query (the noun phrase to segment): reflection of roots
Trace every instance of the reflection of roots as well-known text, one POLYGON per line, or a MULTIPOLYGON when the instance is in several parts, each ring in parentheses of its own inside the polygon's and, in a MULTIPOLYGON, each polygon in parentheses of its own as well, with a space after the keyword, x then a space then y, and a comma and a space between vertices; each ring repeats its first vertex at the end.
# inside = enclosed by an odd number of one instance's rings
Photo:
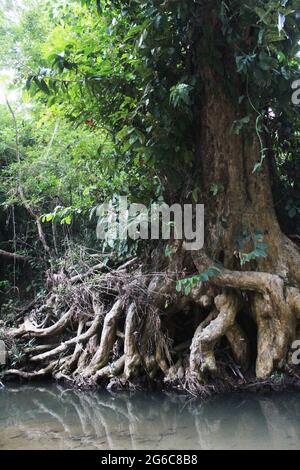
POLYGON ((13 415, 14 432, 26 436, 28 446, 28 440, 50 444, 51 437, 55 435, 55 442, 51 444, 57 446, 62 438, 64 448, 76 448, 119 449, 121 444, 128 449, 162 448, 174 448, 174 443, 179 441, 184 444, 184 437, 189 436, 186 444, 194 448, 206 450, 220 448, 230 448, 234 445, 249 447, 253 446, 281 448, 286 444, 289 446, 298 444, 298 427, 297 418, 299 401, 296 394, 268 396, 257 394, 246 394, 205 401, 194 400, 174 393, 154 395, 149 393, 145 399, 139 394, 135 395, 129 394, 110 395, 76 390, 67 390, 60 386, 41 388, 24 386, 16 389, 8 389, 7 395, 6 412, 7 416, 13 415), (24 416, 30 417, 30 422, 24 427, 24 416), (43 417, 43 431, 40 430, 41 412, 43 417), (14 395, 21 393, 23 398, 14 395), (288 444, 284 440, 288 436, 288 444), (48 425, 49 431, 45 434, 48 425))
MULTIPOLYGON (((214 378, 222 379, 215 350, 224 337, 231 352, 231 360, 236 366, 239 379, 250 364, 250 348, 252 341, 258 345, 256 368, 257 378, 267 377, 277 368, 285 367, 291 343, 294 339, 300 310, 300 296, 298 290, 285 285, 280 277, 266 273, 223 271, 208 283, 198 285, 185 297, 175 291, 176 281, 180 276, 180 269, 159 275, 143 276, 139 270, 133 272, 134 264, 128 263, 116 271, 96 277, 92 269, 84 275, 61 279, 57 276, 47 303, 39 307, 39 311, 46 312, 41 323, 37 325, 37 310, 33 311, 18 328, 6 330, 11 339, 25 343, 24 351, 27 359, 20 370, 6 370, 5 375, 16 375, 30 379, 47 375, 81 385, 90 385, 110 382, 119 386, 137 384, 137 380, 142 377, 152 380, 159 378, 170 384, 175 384, 201 393, 202 387, 214 378), (247 311, 251 311, 256 322, 258 334, 257 341, 246 335, 237 319, 247 311), (61 295, 59 288, 62 282, 66 293, 61 295), (178 328, 178 320, 182 326, 178 328)), ((205 268, 205 260, 194 261, 200 272, 205 268)))

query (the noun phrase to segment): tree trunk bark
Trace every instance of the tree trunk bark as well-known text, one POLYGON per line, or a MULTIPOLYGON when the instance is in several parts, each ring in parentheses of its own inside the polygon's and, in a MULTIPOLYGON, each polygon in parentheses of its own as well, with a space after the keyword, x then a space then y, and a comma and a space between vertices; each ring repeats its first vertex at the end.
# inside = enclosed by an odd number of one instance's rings
MULTIPOLYGON (((233 123, 243 117, 227 95, 220 81, 208 66, 201 73, 205 91, 205 100, 201 113, 201 180, 205 201, 205 220, 206 240, 205 251, 214 262, 219 262, 228 270, 236 273, 236 285, 221 283, 222 287, 237 288, 247 293, 249 301, 246 309, 255 319, 258 330, 258 344, 256 370, 258 378, 270 375, 275 367, 282 367, 286 359, 288 350, 295 336, 295 313, 289 304, 286 295, 286 288, 299 280, 300 257, 297 248, 282 233, 277 220, 273 200, 268 162, 265 158, 260 170, 254 172, 255 164, 261 161, 262 154, 258 137, 243 133, 237 136, 233 130, 233 123), (252 270, 255 278, 255 272, 270 273, 270 286, 261 292, 259 281, 255 288, 249 283, 244 285, 238 272, 247 270, 250 279, 252 270), (241 265, 241 242, 245 253, 253 252, 255 248, 255 237, 259 232, 261 239, 267 246, 267 256, 254 258, 251 262, 241 265)), ((199 334, 192 347, 201 350, 206 349, 212 338, 214 342, 228 331, 227 323, 232 308, 228 308, 223 323, 219 324, 220 316, 201 332, 199 346, 199 334), (201 336, 206 338, 201 343, 201 336), (214 322, 216 328, 212 328, 214 322)), ((199 253, 194 256, 197 268, 201 271, 206 266, 199 253)), ((228 300, 233 295, 229 291, 226 295, 228 300)), ((201 367, 207 369, 204 358, 201 367)), ((212 360, 212 372, 215 367, 212 360)))

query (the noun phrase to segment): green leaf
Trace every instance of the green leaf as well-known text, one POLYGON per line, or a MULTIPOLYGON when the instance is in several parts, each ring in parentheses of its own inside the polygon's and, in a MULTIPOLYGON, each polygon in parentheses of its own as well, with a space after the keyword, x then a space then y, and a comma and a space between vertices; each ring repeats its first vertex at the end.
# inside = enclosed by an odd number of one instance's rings
POLYGON ((205 282, 209 281, 209 279, 218 275, 221 273, 221 270, 215 266, 213 266, 208 269, 202 273, 191 277, 190 278, 186 278, 178 281, 176 285, 176 291, 181 293, 183 286, 185 286, 184 293, 187 297, 190 294, 191 290, 195 287, 201 282, 205 282))
POLYGON ((69 215, 65 217, 61 220, 61 225, 67 224, 65 225, 71 225, 72 221, 71 215, 69 215))
POLYGON ((33 78, 34 82, 39 89, 43 92, 47 94, 51 93, 50 92, 49 88, 47 84, 44 79, 41 80, 36 77, 33 78))
POLYGON ((184 83, 181 83, 171 88, 170 95, 170 102, 173 106, 175 108, 179 107, 179 105, 185 105, 189 106, 191 102, 190 99, 190 93, 193 88, 192 86, 184 83))
POLYGON ((98 14, 101 15, 102 15, 103 10, 102 5, 102 4, 101 0, 96 0, 96 5, 98 14))
POLYGON ((262 162, 257 162, 254 167, 253 170, 253 174, 261 170, 262 166, 262 162))
POLYGON ((213 195, 215 197, 222 191, 224 190, 224 187, 222 183, 215 183, 211 186, 210 191, 213 195))
POLYGON ((189 294, 190 294, 192 289, 190 288, 192 287, 189 286, 185 287, 184 292, 185 296, 189 296, 189 294))
POLYGON ((182 285, 180 281, 179 280, 176 284, 176 290, 179 294, 182 290, 182 285))
POLYGON ((250 116, 245 116, 245 117, 239 120, 234 121, 233 126, 233 132, 237 135, 239 135, 243 128, 248 124, 249 124, 250 120, 250 116))
POLYGON ((278 29, 279 33, 283 30, 286 20, 286 19, 285 15, 280 12, 278 14, 278 29))
POLYGON ((199 188, 195 188, 192 193, 192 199, 195 204, 198 203, 199 199, 199 188))

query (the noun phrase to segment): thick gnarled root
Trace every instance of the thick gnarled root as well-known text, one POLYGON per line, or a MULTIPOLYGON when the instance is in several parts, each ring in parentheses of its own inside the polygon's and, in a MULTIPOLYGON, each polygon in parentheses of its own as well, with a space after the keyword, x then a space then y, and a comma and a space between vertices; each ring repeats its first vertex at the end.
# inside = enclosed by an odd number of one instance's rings
POLYGON ((124 380, 127 381, 132 377, 134 377, 137 375, 139 367, 141 363, 141 358, 138 350, 137 343, 137 337, 139 329, 139 321, 137 311, 135 304, 131 304, 128 310, 126 318, 125 328, 124 351, 125 358, 124 371, 124 380))
POLYGON ((241 365, 246 365, 249 361, 247 339, 241 329, 236 323, 236 317, 241 305, 240 300, 233 291, 227 291, 215 298, 215 305, 216 309, 197 329, 193 339, 191 347, 189 371, 192 380, 197 380, 201 383, 205 382, 208 375, 216 376, 218 372, 214 351, 216 344, 223 336, 227 335, 229 342, 233 347, 233 351, 236 358, 241 361, 241 365))
POLYGON ((116 339, 117 329, 117 322, 123 310, 123 302, 120 298, 114 305, 110 311, 105 318, 101 336, 100 344, 98 349, 91 361, 88 368, 85 373, 85 377, 93 376, 97 371, 101 369, 108 364, 109 358, 116 339))
POLYGON ((295 338, 296 324, 296 319, 287 303, 284 306, 284 310, 278 310, 278 306, 272 307, 269 296, 257 294, 254 298, 253 303, 253 309, 255 313, 258 330, 258 339, 256 369, 256 374, 257 378, 264 378, 270 376, 275 369, 282 369, 286 361, 289 348, 295 338))

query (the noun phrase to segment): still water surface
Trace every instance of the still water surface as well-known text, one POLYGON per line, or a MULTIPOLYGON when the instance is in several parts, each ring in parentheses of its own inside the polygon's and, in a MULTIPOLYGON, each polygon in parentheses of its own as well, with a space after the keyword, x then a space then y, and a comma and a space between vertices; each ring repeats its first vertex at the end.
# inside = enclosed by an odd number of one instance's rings
POLYGON ((203 402, 173 395, 159 394, 111 395, 107 393, 81 392, 54 385, 14 386, 0 390, 0 449, 87 449, 144 450, 249 449, 300 449, 300 393, 283 393, 271 395, 240 395, 220 397, 203 402))

